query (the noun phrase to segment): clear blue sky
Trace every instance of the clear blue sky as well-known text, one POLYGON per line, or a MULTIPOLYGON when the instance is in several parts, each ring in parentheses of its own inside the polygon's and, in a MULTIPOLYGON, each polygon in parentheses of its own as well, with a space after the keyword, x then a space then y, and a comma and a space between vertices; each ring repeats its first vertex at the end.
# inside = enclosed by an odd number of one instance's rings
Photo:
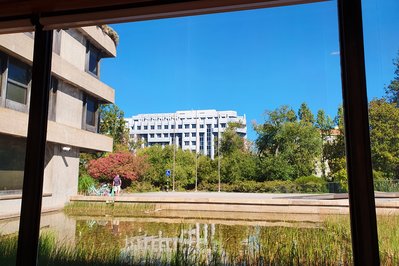
MULTIPOLYGON (((241 115, 246 114, 250 139, 254 140, 256 135, 251 128, 251 121, 264 122, 264 110, 272 110, 284 104, 288 104, 296 110, 302 102, 306 102, 315 113, 321 108, 333 117, 336 113, 338 105, 342 102, 336 0, 312 4, 226 13, 111 25, 120 35, 117 58, 102 60, 101 79, 116 90, 116 103, 125 113, 126 118, 141 113, 174 112, 178 110, 206 109, 235 110, 241 115)), ((399 0, 363 0, 363 10, 368 90, 369 99, 382 96, 384 92, 384 87, 393 77, 394 67, 391 60, 396 57, 399 46, 399 20, 397 16, 399 9, 399 0)))

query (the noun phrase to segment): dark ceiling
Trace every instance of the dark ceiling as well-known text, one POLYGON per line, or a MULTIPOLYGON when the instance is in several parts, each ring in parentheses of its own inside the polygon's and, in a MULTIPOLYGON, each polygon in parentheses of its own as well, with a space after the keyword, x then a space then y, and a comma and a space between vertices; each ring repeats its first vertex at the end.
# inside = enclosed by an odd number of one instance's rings
POLYGON ((28 31, 33 29, 31 19, 35 17, 39 18, 40 22, 46 29, 77 27, 82 26, 117 23, 173 17, 249 9, 271 7, 318 2, 326 0, 157 0, 58 0, 0 0, 0 33, 23 31, 28 31))

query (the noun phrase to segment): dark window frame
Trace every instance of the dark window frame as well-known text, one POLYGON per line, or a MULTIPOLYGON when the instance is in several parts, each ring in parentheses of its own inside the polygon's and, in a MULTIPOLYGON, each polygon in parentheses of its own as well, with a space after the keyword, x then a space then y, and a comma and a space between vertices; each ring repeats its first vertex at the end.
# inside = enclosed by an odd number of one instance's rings
POLYGON ((87 94, 84 94, 83 104, 82 121, 82 129, 95 133, 99 133, 99 108, 100 104, 98 100, 95 98, 87 94), (93 119, 94 121, 94 125, 90 124, 87 123, 87 116, 88 100, 92 100, 94 102, 95 110, 93 119))
POLYGON ((102 57, 101 55, 101 51, 97 48, 89 41, 87 41, 86 46, 86 51, 85 70, 86 72, 97 78, 100 78, 100 61, 102 57), (90 69, 91 64, 90 63, 92 58, 91 56, 94 52, 95 54, 96 61, 95 63, 96 67, 94 72, 90 69))
POLYGON ((0 107, 3 107, 26 113, 29 111, 30 100, 32 77, 32 70, 30 65, 25 63, 18 59, 7 54, 0 52, 0 82, 1 80, 0 87, 0 107), (27 77, 28 82, 26 85, 22 83, 12 79, 10 79, 9 74, 10 63, 21 66, 27 70, 28 79, 27 77), (25 94, 25 99, 24 103, 19 102, 14 100, 7 97, 8 89, 8 85, 9 83, 26 89, 25 94))

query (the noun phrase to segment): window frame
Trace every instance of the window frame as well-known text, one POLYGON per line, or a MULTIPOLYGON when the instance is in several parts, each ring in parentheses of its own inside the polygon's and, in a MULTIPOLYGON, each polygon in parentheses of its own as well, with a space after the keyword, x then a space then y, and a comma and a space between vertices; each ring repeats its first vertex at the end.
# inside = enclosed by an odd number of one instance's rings
POLYGON ((0 87, 0 107, 3 107, 26 113, 29 111, 31 90, 32 76, 32 70, 30 65, 16 58, 4 53, 0 52, 0 82, 1 80, 0 87), (10 83, 22 87, 26 87, 25 103, 18 102, 7 98, 8 87, 9 79, 10 81, 9 74, 9 67, 11 61, 15 61, 16 65, 21 65, 27 68, 28 74, 28 84, 26 85, 12 79, 10 83))
POLYGON ((82 125, 82 129, 95 133, 98 133, 99 131, 99 110, 100 102, 96 98, 85 93, 83 99, 82 125), (95 105, 94 120, 94 125, 87 124, 87 114, 88 100, 94 99, 93 100, 95 105))
POLYGON ((101 51, 96 47, 88 40, 87 39, 86 47, 86 51, 85 68, 85 72, 99 79, 100 77, 100 61, 102 57, 101 55, 101 51), (90 70, 90 63, 91 55, 92 53, 96 53, 96 71, 95 73, 90 70))

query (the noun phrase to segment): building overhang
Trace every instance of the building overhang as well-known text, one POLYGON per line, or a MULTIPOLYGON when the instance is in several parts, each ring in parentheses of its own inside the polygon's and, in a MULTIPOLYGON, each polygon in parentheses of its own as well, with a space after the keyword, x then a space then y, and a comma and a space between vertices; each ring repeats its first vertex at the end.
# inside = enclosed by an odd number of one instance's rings
MULTIPOLYGON (((99 99, 105 103, 114 103, 115 97, 115 93, 113 89, 88 73, 82 71, 58 55, 53 52, 52 69, 52 74, 61 79, 99 99)), ((34 40, 26 35, 21 33, 14 33, 10 39, 10 36, 0 35, 0 47, 25 62, 31 65, 33 61, 33 52, 34 40)))
MULTIPOLYGON (((81 148, 87 151, 111 152, 113 147, 113 139, 104 135, 97 134, 51 121, 49 121, 47 131, 47 141, 53 143, 81 148)), ((28 119, 28 114, 0 107, 0 134, 5 134, 20 137, 27 137, 28 119)))
POLYGON ((39 22, 47 29, 80 27, 85 26, 117 23, 137 21, 185 16, 252 9, 302 4, 325 1, 327 0, 171 0, 167 1, 153 0, 99 0, 95 1, 89 0, 75 1, 61 0, 57 1, 41 0, 20 0, 17 5, 14 0, 2 0, 0 14, 0 33, 20 32, 27 31, 33 31, 32 18, 40 14, 39 22))

